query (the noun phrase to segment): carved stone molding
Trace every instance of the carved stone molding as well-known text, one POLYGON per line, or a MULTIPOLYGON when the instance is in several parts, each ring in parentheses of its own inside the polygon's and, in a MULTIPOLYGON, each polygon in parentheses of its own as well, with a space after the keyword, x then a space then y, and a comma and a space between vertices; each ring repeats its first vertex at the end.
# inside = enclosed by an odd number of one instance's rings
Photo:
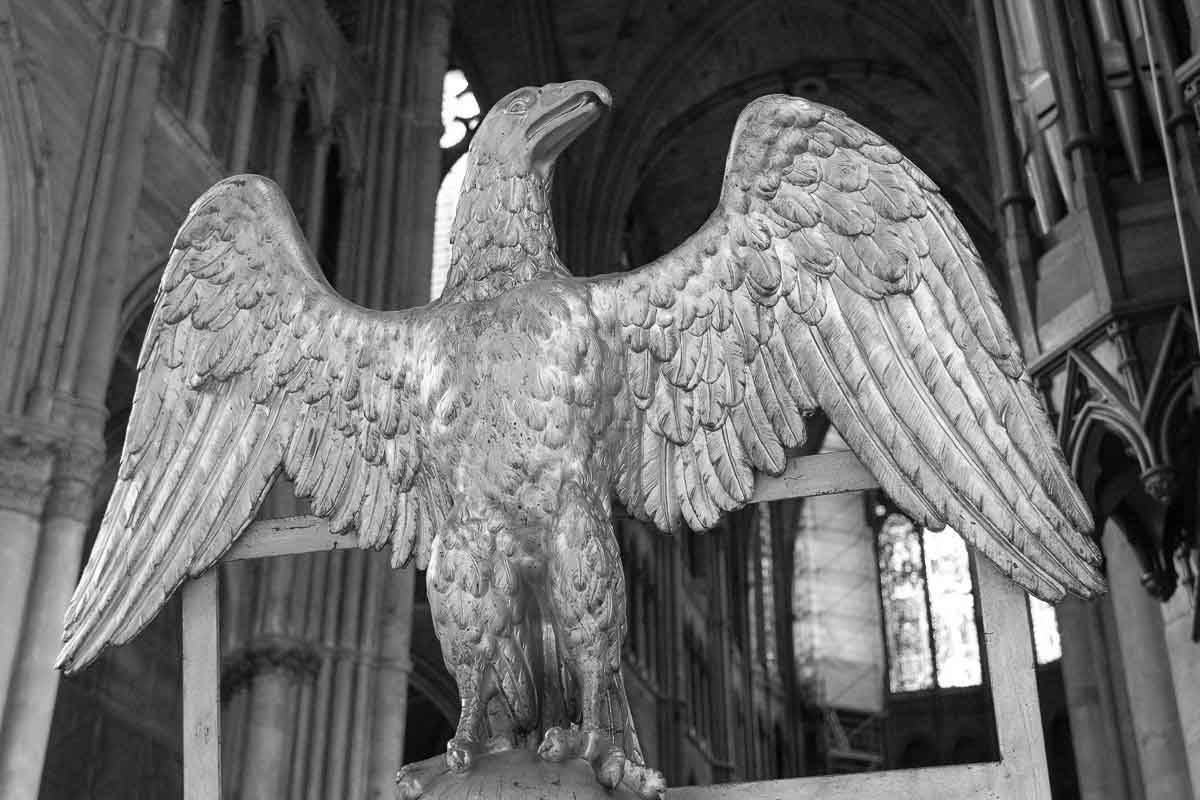
POLYGON ((91 434, 11 416, 0 416, 0 508, 7 508, 36 517, 50 514, 85 522, 91 519, 93 508, 93 489, 104 458, 104 448, 98 434, 91 434))
POLYGON ((12 510, 34 517, 40 517, 49 492, 54 457, 50 441, 34 432, 0 420, 0 509, 12 510))
POLYGON ((58 442, 54 445, 55 465, 46 509, 48 513, 86 523, 90 521, 94 511, 94 493, 96 481, 104 461, 105 454, 102 442, 83 439, 72 439, 58 442))
POLYGON ((1200 397, 1196 387, 1200 364, 1188 315, 1181 306, 1140 320, 1120 319, 1107 326, 1104 334, 1115 347, 1119 359, 1114 369, 1105 366, 1096 358, 1091 345, 1079 345, 1069 350, 1058 367, 1066 382, 1059 408, 1058 435, 1074 474, 1100 516, 1118 518, 1143 568, 1142 583, 1151 595, 1164 601, 1173 596, 1179 572, 1187 584, 1190 574, 1179 566, 1189 564, 1196 543, 1181 523, 1182 506, 1193 501, 1184 487, 1191 485, 1194 453, 1188 452, 1192 422, 1191 409, 1200 397), (1139 357, 1132 341, 1158 325, 1164 326, 1154 336, 1153 360, 1139 357), (1115 437, 1123 454, 1103 449, 1101 442, 1107 436, 1115 437))
POLYGON ((295 679, 314 678, 319 671, 322 657, 313 643, 282 637, 272 637, 267 639, 260 639, 226 657, 222 668, 221 685, 222 698, 227 699, 251 683, 256 677, 273 672, 282 672, 295 679))

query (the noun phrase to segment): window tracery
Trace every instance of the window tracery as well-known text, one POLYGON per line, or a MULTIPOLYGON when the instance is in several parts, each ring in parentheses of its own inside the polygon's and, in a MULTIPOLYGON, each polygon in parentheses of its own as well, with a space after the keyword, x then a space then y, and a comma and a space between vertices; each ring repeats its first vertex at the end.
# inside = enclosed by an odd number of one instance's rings
POLYGON ((470 136, 481 121, 481 110, 462 70, 453 68, 447 71, 444 79, 442 116, 443 133, 439 143, 445 155, 452 157, 452 165, 446 173, 437 193, 434 229, 433 262, 431 270, 430 299, 438 298, 442 292, 449 267, 451 250, 450 233, 466 169, 466 152, 470 136))
POLYGON ((1035 659, 1037 666, 1044 666, 1062 658, 1062 645, 1056 612, 1053 606, 1037 598, 1029 596, 1029 604, 1035 659))
POLYGON ((446 150, 453 148, 465 142, 478 125, 481 118, 481 109, 462 69, 451 68, 445 75, 443 90, 443 105, 442 110, 443 132, 439 145, 446 150))
POLYGON ((938 532, 918 528, 906 517, 894 512, 886 516, 878 532, 878 561, 888 668, 888 688, 892 693, 979 685, 983 680, 974 583, 965 542, 950 527, 938 532))

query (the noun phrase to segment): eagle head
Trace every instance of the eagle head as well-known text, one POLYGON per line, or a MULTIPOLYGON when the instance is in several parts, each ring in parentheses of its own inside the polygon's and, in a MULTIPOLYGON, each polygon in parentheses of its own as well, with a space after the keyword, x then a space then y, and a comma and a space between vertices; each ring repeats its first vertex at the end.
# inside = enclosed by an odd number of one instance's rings
POLYGON ((526 87, 513 91, 493 106, 482 123, 472 143, 473 154, 481 161, 499 162, 519 173, 535 172, 544 179, 548 176, 558 155, 611 105, 611 95, 604 86, 596 82, 579 80, 536 87, 526 87))

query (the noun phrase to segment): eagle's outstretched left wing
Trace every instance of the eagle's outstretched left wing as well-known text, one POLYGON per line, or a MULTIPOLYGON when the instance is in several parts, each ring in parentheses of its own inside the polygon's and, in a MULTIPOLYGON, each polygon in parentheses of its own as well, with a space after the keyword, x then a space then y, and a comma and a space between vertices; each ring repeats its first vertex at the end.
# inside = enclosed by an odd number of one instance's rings
POLYGON ((881 138, 834 109, 778 94, 756 100, 743 111, 733 136, 719 207, 700 230, 670 254, 634 272, 589 280, 594 311, 610 324, 624 357, 626 386, 617 402, 627 430, 618 462, 618 496, 633 512, 650 518, 662 529, 712 527, 722 512, 742 506, 753 496, 754 469, 778 474, 785 466, 784 449, 803 440, 803 415, 820 407, 895 502, 921 524, 935 529, 950 524, 1024 587, 1044 599, 1060 599, 1067 590, 1086 597, 1103 590, 1098 550, 1089 538, 1092 517, 1067 468, 974 246, 932 181, 881 138))
POLYGON ((196 576, 216 562, 250 523, 277 473, 294 479, 297 495, 311 497, 313 513, 329 519, 335 532, 357 527, 361 545, 379 547, 391 542, 397 564, 415 556, 423 562, 449 499, 422 452, 421 424, 438 385, 440 338, 451 326, 456 309, 381 312, 359 307, 337 294, 324 279, 280 188, 265 178, 249 175, 222 180, 197 201, 177 236, 162 282, 139 362, 139 377, 119 472, 93 551, 67 612, 59 665, 71 671, 87 664, 107 645, 124 643, 144 627, 187 576, 196 576))

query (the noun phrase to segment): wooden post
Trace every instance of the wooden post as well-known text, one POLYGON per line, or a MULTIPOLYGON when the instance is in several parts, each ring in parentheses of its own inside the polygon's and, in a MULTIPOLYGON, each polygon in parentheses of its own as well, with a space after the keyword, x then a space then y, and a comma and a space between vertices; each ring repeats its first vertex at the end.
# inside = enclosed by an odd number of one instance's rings
POLYGON ((182 589, 182 677, 183 699, 184 800, 219 800, 221 795, 220 674, 219 601, 218 569, 214 567, 196 579, 187 582, 182 589))
POLYGON ((990 561, 972 552, 978 583, 978 595, 983 617, 983 635, 1000 758, 1000 768, 1005 791, 1000 791, 1000 796, 1026 798, 1030 800, 1050 800, 1049 779, 1038 700, 1031 632, 1025 592, 1008 578, 990 561))

